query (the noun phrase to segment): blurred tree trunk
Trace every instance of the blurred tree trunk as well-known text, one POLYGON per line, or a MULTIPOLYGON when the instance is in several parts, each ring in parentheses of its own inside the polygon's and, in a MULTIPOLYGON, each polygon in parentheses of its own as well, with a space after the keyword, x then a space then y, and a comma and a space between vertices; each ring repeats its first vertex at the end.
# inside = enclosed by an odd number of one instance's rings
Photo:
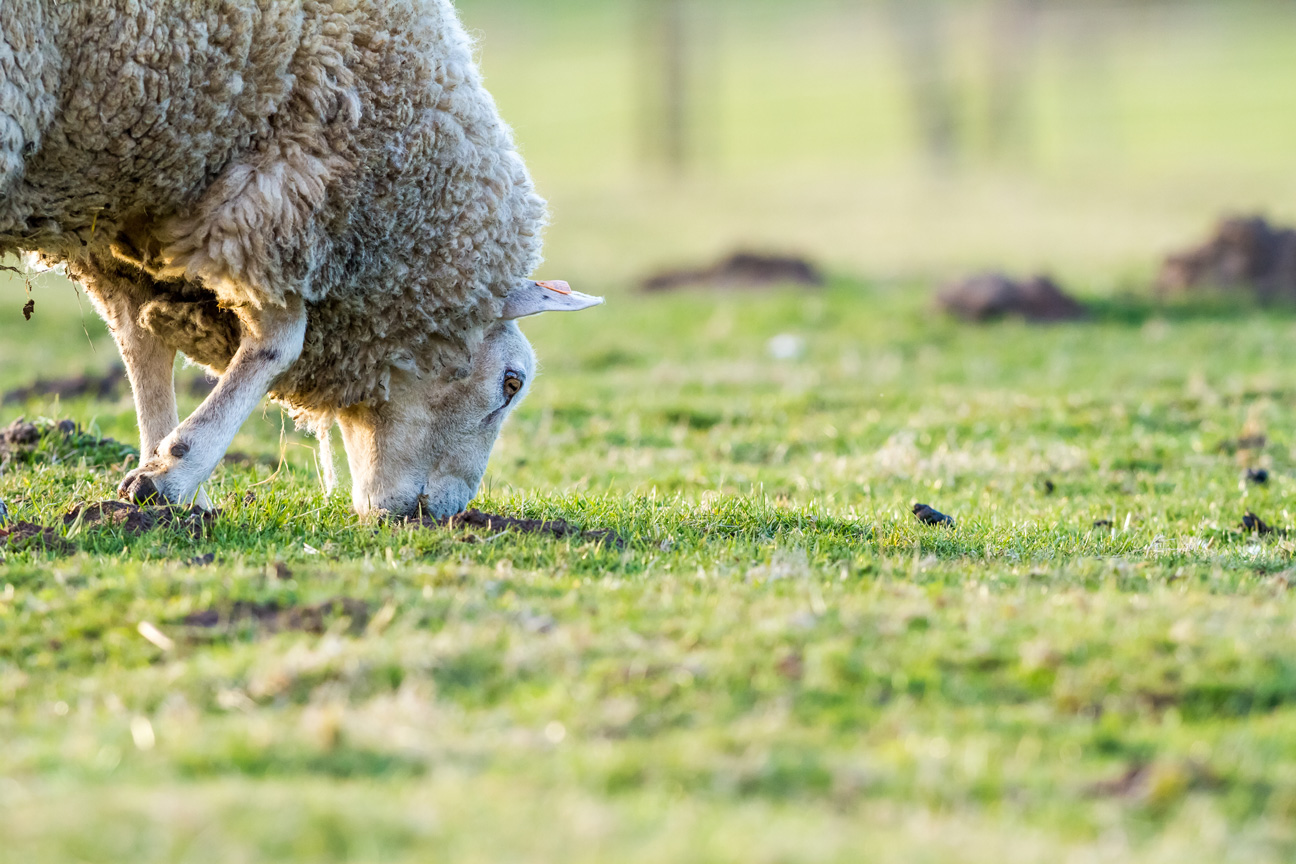
POLYGON ((696 151, 695 107, 696 75, 691 27, 691 0, 637 0, 636 31, 640 71, 642 100, 640 115, 642 150, 649 162, 662 163, 681 174, 689 165, 696 151))
POLYGON ((958 96, 949 65, 949 57, 952 47, 948 41, 945 3, 940 0, 890 0, 890 12, 899 45, 903 71, 918 133, 927 157, 938 170, 951 170, 957 162, 961 145, 958 112, 958 96))
POLYGON ((995 0, 991 12, 991 23, 988 46, 988 72, 987 119, 988 148, 992 157, 1000 159, 1029 157, 1032 147, 1032 119, 1030 109, 1030 85, 1035 66, 1040 28, 1041 0, 995 0))

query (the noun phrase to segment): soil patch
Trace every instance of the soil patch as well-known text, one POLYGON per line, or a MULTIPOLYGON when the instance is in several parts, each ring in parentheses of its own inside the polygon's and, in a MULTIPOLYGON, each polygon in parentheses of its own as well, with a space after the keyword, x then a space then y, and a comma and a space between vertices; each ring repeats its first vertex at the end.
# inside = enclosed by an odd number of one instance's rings
POLYGON ((1245 532, 1260 535, 1267 535, 1275 533, 1275 529, 1251 511, 1247 511, 1244 515, 1241 523, 1239 527, 1245 532))
MULTIPOLYGON (((163 525, 183 532, 200 540, 218 515, 214 512, 170 507, 142 507, 121 501, 108 501, 99 503, 77 505, 62 517, 64 530, 74 527, 102 529, 110 527, 120 529, 124 535, 131 537, 139 536, 163 525)), ((61 554, 71 554, 77 549, 58 529, 29 522, 15 521, 0 526, 0 544, 16 550, 41 548, 61 554)))
POLYGON ((558 538, 581 539, 605 543, 617 549, 625 548, 625 540, 612 530, 595 530, 583 531, 562 520, 542 520, 524 519, 484 513, 474 508, 456 516, 439 519, 427 517, 417 520, 408 520, 407 524, 413 527, 433 528, 438 527, 455 529, 466 528, 478 529, 491 533, 514 531, 525 534, 543 534, 558 538))
POLYGON ((36 548, 63 554, 71 554, 75 548, 54 529, 28 522, 10 522, 0 529, 0 540, 11 549, 18 551, 36 548))
POLYGON ((370 619, 369 605, 364 601, 347 597, 338 597, 308 605, 283 606, 273 601, 262 603, 247 601, 237 601, 222 607, 215 607, 186 615, 180 623, 186 626, 205 629, 232 629, 249 622, 269 632, 296 631, 318 634, 325 632, 331 622, 342 617, 350 619, 350 633, 362 632, 370 619))
POLYGON ((88 374, 56 379, 38 379, 32 384, 6 391, 0 399, 3 404, 23 403, 35 397, 57 397, 61 399, 70 399, 88 396, 105 400, 115 398, 122 393, 127 381, 124 368, 118 365, 101 374, 88 374))
POLYGON ((953 518, 936 510, 925 504, 918 503, 913 506, 912 511, 918 520, 926 525, 936 525, 954 528, 955 522, 953 518))
POLYGON ((201 538, 216 518, 216 513, 195 508, 145 507, 122 501, 106 501, 98 503, 77 505, 63 517, 64 525, 70 527, 79 522, 83 527, 98 528, 110 527, 119 529, 128 536, 137 536, 148 532, 160 526, 168 526, 182 531, 196 538, 201 538))
POLYGON ((701 268, 668 270, 646 277, 641 283, 642 290, 649 292, 671 291, 686 288, 707 288, 723 290, 741 290, 783 285, 794 285, 820 287, 826 283, 823 274, 818 267, 803 257, 770 255, 747 252, 738 252, 710 266, 701 268))
POLYGON ((88 465, 95 467, 107 467, 120 464, 129 456, 137 456, 138 452, 135 448, 110 438, 101 437, 85 432, 73 420, 28 422, 22 417, 0 430, 0 467, 13 463, 26 464, 48 463, 54 464, 85 459, 88 465))
POLYGON ((948 285, 938 294, 937 303, 944 310, 966 321, 981 322, 1014 316, 1033 322, 1050 322, 1074 320, 1085 316, 1086 310, 1082 304, 1068 295, 1049 276, 1039 275, 1024 281, 1019 281, 1000 273, 980 273, 948 285))
POLYGON ((1208 239, 1200 245, 1166 257, 1157 281, 1157 290, 1162 296, 1184 294, 1207 290, 1219 290, 1250 293, 1262 301, 1281 299, 1296 300, 1296 230, 1271 224, 1261 216, 1234 216, 1221 219, 1208 239))

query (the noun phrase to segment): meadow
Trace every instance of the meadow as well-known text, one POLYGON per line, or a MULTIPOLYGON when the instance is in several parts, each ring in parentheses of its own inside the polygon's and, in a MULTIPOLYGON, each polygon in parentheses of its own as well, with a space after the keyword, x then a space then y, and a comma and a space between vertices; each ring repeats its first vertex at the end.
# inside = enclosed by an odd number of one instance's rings
MULTIPOLYGON (((637 172, 628 118, 589 107, 617 104, 620 18, 585 6, 556 4, 554 17, 480 0, 463 6, 482 39, 487 75, 555 209, 549 273, 610 296, 606 308, 525 322, 542 364, 534 391, 504 430, 476 508, 512 516, 564 520, 591 534, 563 537, 391 524, 352 516, 345 495, 325 496, 311 444, 269 405, 248 423, 207 488, 221 515, 199 536, 166 525, 141 535, 62 521, 74 504, 112 499, 125 461, 121 447, 53 445, 2 467, 0 493, 14 519, 54 526, 64 549, 9 545, 0 564, 0 862, 657 861, 1277 862, 1296 858, 1296 512, 1296 310, 1223 297, 1155 301, 1148 282, 1162 245, 1193 238, 1220 207, 1272 202, 1272 213, 1293 213, 1283 145, 1295 72, 1278 49, 1284 29, 1243 15, 1208 39, 1187 23, 1156 52, 1122 51, 1127 144, 1102 161, 1059 134, 1033 170, 987 169, 935 180, 909 162, 883 71, 855 121, 813 128, 793 155, 759 133, 771 90, 727 96, 716 166, 689 180, 637 172), (941 274, 988 263, 1054 266, 1091 309, 1085 321, 1046 326, 956 323, 932 308, 941 274), (709 255, 741 242, 788 245, 828 262, 826 287, 641 295, 633 281, 652 266, 709 255), (1174 169, 1160 148, 1245 81, 1264 81, 1250 104, 1274 126, 1185 138, 1174 169), (1197 103, 1174 102, 1189 68, 1209 84, 1197 103), (910 511, 920 501, 951 515, 954 526, 924 526, 910 511), (1274 529, 1262 535, 1241 526, 1250 512, 1274 529), (547 63, 532 63, 526 45, 545 44, 547 63), (1180 105, 1148 120, 1143 104, 1180 105)), ((0 284, 0 393, 45 378, 109 369, 116 352, 86 300, 55 275, 32 279, 33 318, 23 320, 24 280, 0 284)), ((783 32, 773 10, 744 38, 820 47, 801 81, 842 81, 859 55, 827 6, 783 32)), ((130 394, 4 403, 0 419, 72 419, 91 435, 135 443, 130 394)), ((794 74, 792 52, 741 52, 742 32, 726 31, 735 80, 794 74)), ((180 368, 182 411, 195 405, 194 369, 180 368)))
MULTIPOLYGON (((262 420, 237 443, 254 462, 220 467, 209 488, 223 514, 202 540, 164 527, 136 538, 110 528, 73 533, 71 555, 8 550, 0 592, 0 861, 669 860, 873 860, 1188 860, 1283 860, 1296 850, 1296 636, 1291 568, 1296 313, 1105 300, 1087 322, 1041 328, 1008 322, 977 329, 936 318, 919 287, 838 280, 822 292, 628 298, 593 315, 539 319, 527 327, 546 361, 543 379, 502 438, 480 508, 615 531, 626 543, 376 525, 349 515, 344 496, 325 500, 306 443, 262 420), (359 605, 325 606, 314 626, 236 612, 253 604, 290 613, 343 598, 359 605), (779 333, 805 338, 804 357, 774 360, 765 347, 779 333), (919 500, 955 517, 955 528, 922 526, 908 511, 919 500), (1264 537, 1240 529, 1248 510, 1278 529, 1264 537), (1263 487, 1243 481, 1247 466, 1271 472, 1263 487), (142 621, 164 634, 163 647, 140 633, 142 621)), ((53 525, 74 503, 112 498, 115 472, 72 453, 53 463, 8 466, 0 486, 15 518, 53 525)), ((129 439, 133 416, 125 394, 115 400, 27 404, 27 416, 79 417, 93 430, 129 439)), ((32 325, 84 340, 74 304, 5 323, 6 340, 32 325)))

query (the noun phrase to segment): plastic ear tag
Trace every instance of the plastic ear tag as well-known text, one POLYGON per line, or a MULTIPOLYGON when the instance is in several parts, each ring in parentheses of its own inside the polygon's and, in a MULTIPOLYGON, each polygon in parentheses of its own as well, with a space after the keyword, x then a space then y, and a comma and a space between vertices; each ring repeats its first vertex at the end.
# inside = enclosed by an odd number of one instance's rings
POLYGON ((553 281, 542 281, 535 283, 542 287, 553 292, 565 295, 572 295, 572 290, 568 282, 559 280, 553 281))

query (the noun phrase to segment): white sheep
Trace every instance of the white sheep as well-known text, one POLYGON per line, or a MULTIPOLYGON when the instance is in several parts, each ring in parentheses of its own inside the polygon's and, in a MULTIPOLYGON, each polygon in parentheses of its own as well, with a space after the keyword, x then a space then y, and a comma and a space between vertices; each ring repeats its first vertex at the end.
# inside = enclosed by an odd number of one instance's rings
POLYGON ((144 463, 125 477, 118 494, 131 499, 207 503, 200 488, 248 416, 267 392, 325 441, 332 424, 340 425, 353 479, 355 509, 443 515, 461 511, 475 493, 502 421, 525 394, 534 372, 534 354, 512 320, 548 310, 579 310, 603 301, 527 277, 539 263, 545 208, 473 63, 471 44, 448 0, 5 0, 0 3, 0 254, 35 251, 46 264, 62 263, 85 286, 118 342, 135 396, 144 463), (189 418, 179 423, 171 375, 177 350, 221 376, 215 390, 189 418))

